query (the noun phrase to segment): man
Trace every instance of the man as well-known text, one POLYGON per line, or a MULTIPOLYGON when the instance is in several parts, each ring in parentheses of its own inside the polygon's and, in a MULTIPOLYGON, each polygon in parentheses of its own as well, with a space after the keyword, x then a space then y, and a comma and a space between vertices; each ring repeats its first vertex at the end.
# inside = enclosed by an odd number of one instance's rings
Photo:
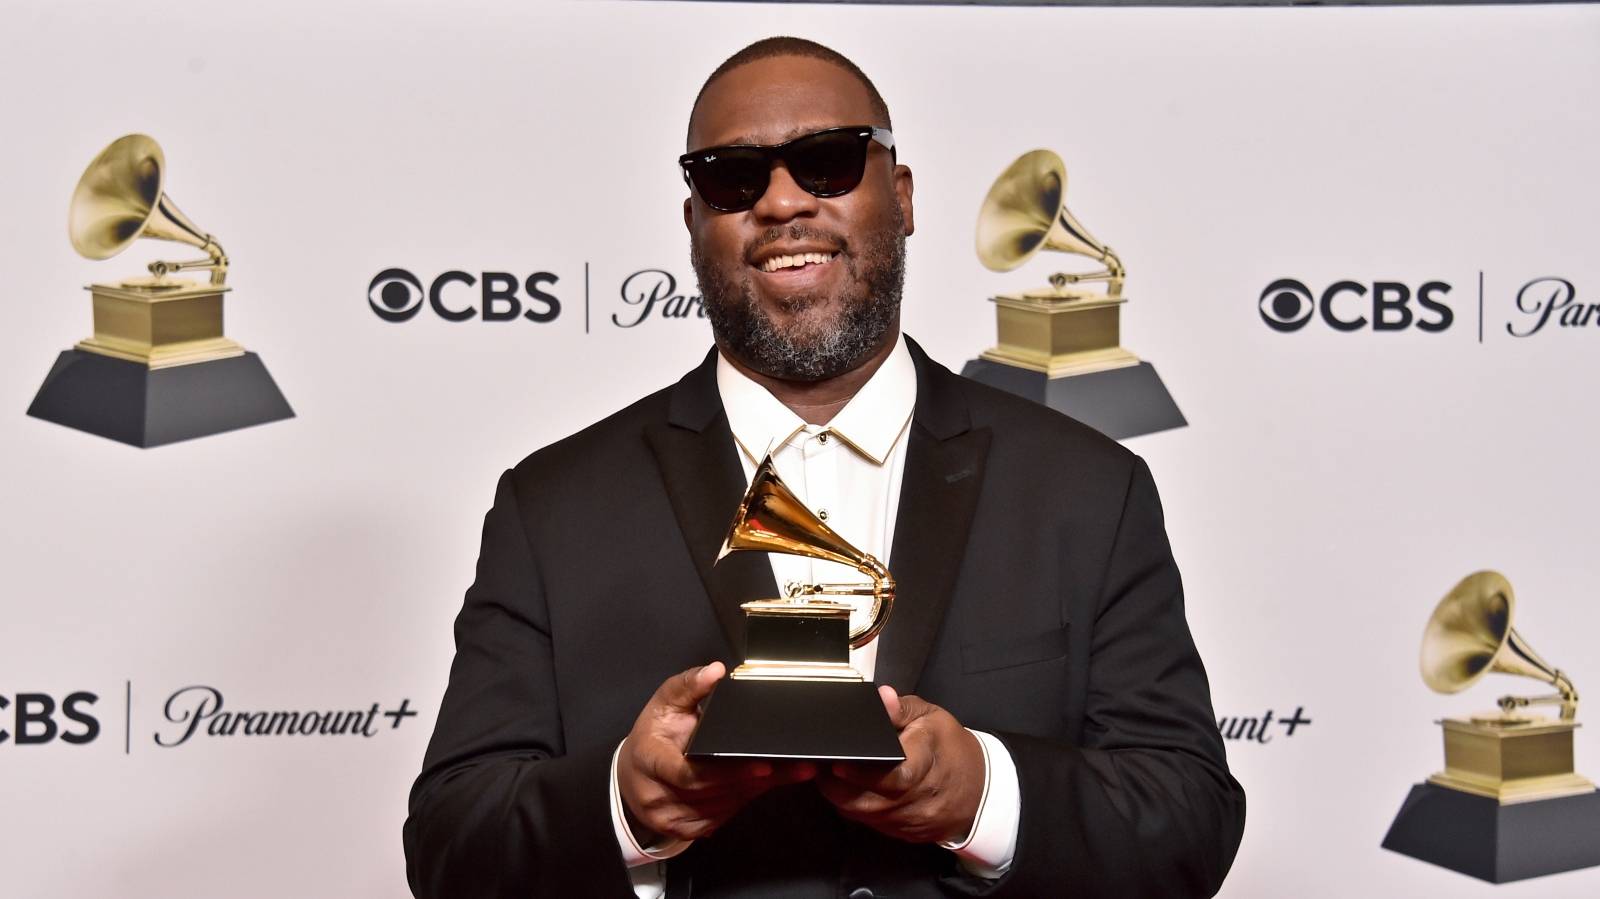
POLYGON ((710 76, 690 115, 684 217, 716 345, 703 364, 672 386, 526 459, 503 476, 485 526, 477 577, 456 623, 457 658, 405 828, 410 884, 418 897, 567 896, 1201 896, 1218 889, 1243 831, 1243 793, 1228 773, 1153 484, 1144 462, 1098 434, 1048 410, 954 376, 898 333, 905 237, 913 232, 912 172, 897 162, 888 110, 866 76, 839 54, 807 41, 776 37, 742 50, 710 76), (891 768, 785 762, 695 762, 683 756, 701 702, 739 656, 743 601, 777 595, 779 581, 833 579, 799 558, 745 552, 711 564, 756 462, 770 450, 784 479, 849 541, 887 561, 901 588, 886 630, 851 660, 877 682, 907 759, 891 768))

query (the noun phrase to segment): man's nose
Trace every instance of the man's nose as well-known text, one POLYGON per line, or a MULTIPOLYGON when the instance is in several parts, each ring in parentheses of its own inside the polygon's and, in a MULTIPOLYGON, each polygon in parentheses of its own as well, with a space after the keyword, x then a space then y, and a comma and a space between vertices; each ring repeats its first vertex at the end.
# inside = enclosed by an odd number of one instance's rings
POLYGON ((789 172, 785 164, 780 161, 772 168, 768 187, 751 211, 756 220, 768 223, 782 223, 795 218, 815 215, 818 209, 818 199, 798 185, 789 172))

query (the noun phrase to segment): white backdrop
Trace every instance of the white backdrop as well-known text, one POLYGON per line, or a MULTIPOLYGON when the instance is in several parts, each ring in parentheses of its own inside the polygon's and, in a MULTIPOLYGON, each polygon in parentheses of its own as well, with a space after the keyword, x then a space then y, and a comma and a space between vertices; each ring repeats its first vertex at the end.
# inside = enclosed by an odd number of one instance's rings
MULTIPOLYGON (((917 192, 904 325, 935 357, 956 368, 993 342, 992 292, 1043 284, 1047 262, 997 277, 971 251, 976 208, 990 181, 1016 154, 1045 145, 1067 160, 1071 209, 1129 265, 1123 344, 1156 364, 1191 426, 1129 441, 1155 469, 1219 716, 1304 713, 1313 722, 1264 743, 1230 741, 1230 762, 1250 795, 1247 834, 1223 896, 1594 895, 1600 870, 1494 887, 1377 848, 1408 787, 1441 766, 1437 717, 1489 707, 1507 682, 1454 698, 1429 694, 1416 673, 1417 642, 1431 607, 1459 577, 1484 566, 1504 570, 1520 592, 1519 630, 1583 689, 1600 690, 1595 385, 1600 325, 1508 336, 1517 287, 1538 276, 1566 277, 1582 301, 1600 302, 1595 154, 1600 145, 1600 7, 1134 10, 921 8, 651 3, 55 3, 9 3, 0 37, 0 158, 8 175, 0 231, 11 313, 0 335, 0 570, 4 570, 0 697, 92 691, 99 736, 86 744, 0 742, 0 872, 15 897, 405 896, 399 827, 451 660, 450 633, 497 474, 525 454, 678 377, 709 345, 703 321, 651 319, 632 329, 618 288, 630 272, 664 268, 693 294, 675 163, 693 93, 717 61, 759 36, 794 32, 855 57, 887 98, 917 192), (141 451, 23 415, 56 354, 90 332, 86 282, 128 276, 170 248, 145 245, 106 263, 77 258, 65 237, 66 202, 83 167, 109 140, 136 130, 165 146, 171 196, 231 254, 228 334, 261 355, 299 416, 292 421, 141 451), (1455 322, 1443 333, 1268 329, 1256 308, 1262 288, 1283 277, 1320 289, 1336 281, 1448 282, 1455 322), (444 271, 554 273, 562 313, 551 323, 378 319, 365 299, 372 276, 397 266, 427 282, 444 271), (417 718, 374 717, 371 737, 205 737, 164 748, 166 697, 191 684, 215 687, 231 710, 416 709, 417 718)), ((1578 770, 1600 776, 1600 735, 1578 731, 1578 770)), ((0 729, 17 733, 16 701, 0 712, 0 729)))

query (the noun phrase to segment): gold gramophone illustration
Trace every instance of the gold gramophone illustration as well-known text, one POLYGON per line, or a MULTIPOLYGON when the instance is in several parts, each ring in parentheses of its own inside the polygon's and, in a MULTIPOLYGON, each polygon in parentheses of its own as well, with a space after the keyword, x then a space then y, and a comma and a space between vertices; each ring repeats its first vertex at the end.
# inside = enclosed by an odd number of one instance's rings
POLYGON ((223 334, 223 304, 229 260, 217 239, 183 214, 164 189, 167 164, 161 147, 147 135, 129 134, 111 143, 89 164, 74 190, 69 211, 69 238, 83 257, 96 260, 112 258, 143 238, 176 242, 199 249, 206 257, 178 262, 150 262, 148 275, 91 285, 94 333, 60 356, 28 411, 30 415, 137 446, 148 447, 290 417, 294 414, 257 356, 223 334), (209 271, 209 279, 200 283, 177 274, 197 270, 209 271))
POLYGON ((701 757, 759 757, 875 761, 903 761, 899 739, 874 688, 849 662, 849 651, 875 640, 890 616, 896 588, 888 569, 874 557, 854 547, 822 521, 782 483, 769 454, 758 466, 718 555, 718 561, 737 551, 777 552, 849 565, 871 578, 871 584, 807 584, 790 586, 785 597, 754 600, 741 604, 747 618, 744 660, 708 698, 686 754, 701 757), (864 625, 851 629, 852 605, 818 596, 872 596, 870 613, 864 625))
POLYGON ((1087 258, 1101 266, 1089 272, 1051 274, 1048 287, 995 295, 998 343, 967 364, 962 374, 1053 407, 1120 439, 1187 424, 1153 367, 1120 345, 1120 319, 1126 270, 1117 253, 1093 236, 1066 207, 1067 173, 1062 158, 1048 149, 1038 149, 1019 156, 994 182, 980 209, 976 232, 976 252, 983 265, 996 273, 1017 270, 1044 249, 1087 258))
POLYGON ((1437 693, 1460 693, 1491 672, 1527 677, 1552 685, 1556 692, 1532 697, 1505 695, 1498 700, 1499 711, 1442 720, 1445 768, 1414 787, 1382 844, 1386 848, 1497 883, 1600 864, 1600 796, 1594 783, 1574 771, 1574 739, 1578 694, 1569 676, 1540 657, 1513 625, 1515 598, 1510 582, 1498 572, 1482 571, 1467 576, 1438 603, 1424 631, 1420 655, 1421 679, 1437 693), (1556 719, 1529 712, 1528 707, 1547 704, 1559 707, 1556 719))

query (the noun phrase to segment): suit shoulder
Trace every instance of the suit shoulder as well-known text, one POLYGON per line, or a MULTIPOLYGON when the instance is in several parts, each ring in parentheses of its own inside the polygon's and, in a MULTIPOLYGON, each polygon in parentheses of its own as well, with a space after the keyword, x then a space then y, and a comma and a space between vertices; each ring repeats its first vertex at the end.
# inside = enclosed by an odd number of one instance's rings
POLYGON ((511 468, 511 477, 520 486, 537 486, 583 478, 588 474, 616 473, 619 465, 626 465, 637 461, 629 457, 645 450, 643 431, 651 423, 665 421, 672 387, 661 389, 574 433, 532 452, 511 468))

